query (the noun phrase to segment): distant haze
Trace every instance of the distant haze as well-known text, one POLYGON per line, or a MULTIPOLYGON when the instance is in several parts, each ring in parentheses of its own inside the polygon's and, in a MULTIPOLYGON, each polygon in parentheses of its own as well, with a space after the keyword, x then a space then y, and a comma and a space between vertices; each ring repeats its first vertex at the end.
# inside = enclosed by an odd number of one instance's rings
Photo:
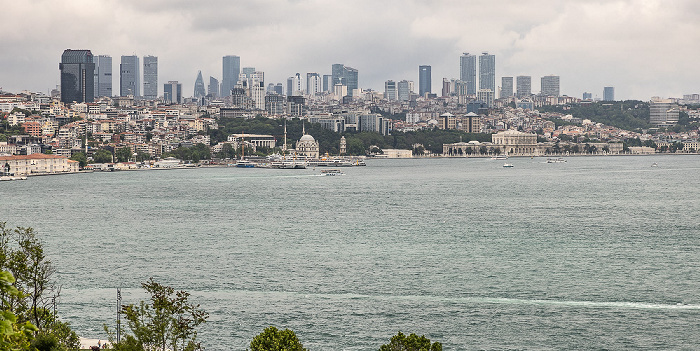
POLYGON ((96 55, 103 54, 113 56, 113 91, 118 92, 120 55, 159 56, 159 96, 165 82, 175 79, 183 83, 183 95, 191 96, 197 72, 201 69, 206 83, 211 75, 221 80, 223 55, 241 56, 241 67, 252 67, 265 72, 266 83, 285 83, 287 77, 299 72, 305 80, 307 71, 330 75, 332 63, 341 63, 359 70, 359 87, 383 91, 385 80, 418 80, 418 65, 432 65, 432 91, 440 93, 442 78, 459 78, 459 57, 464 51, 476 54, 486 51, 496 55, 496 85, 502 76, 532 75, 533 93, 540 90, 540 77, 548 74, 561 75, 561 94, 579 97, 585 91, 602 98, 603 86, 615 86, 615 99, 648 99, 652 96, 680 97, 684 94, 699 93, 700 5, 698 1, 620 0, 505 1, 501 0, 445 1, 395 0, 377 1, 281 0, 247 1, 215 0, 202 2, 188 0, 40 1, 3 1, 3 32, 0 38, 0 87, 11 92, 26 90, 47 92, 59 83, 58 63, 64 49, 90 49, 96 55))

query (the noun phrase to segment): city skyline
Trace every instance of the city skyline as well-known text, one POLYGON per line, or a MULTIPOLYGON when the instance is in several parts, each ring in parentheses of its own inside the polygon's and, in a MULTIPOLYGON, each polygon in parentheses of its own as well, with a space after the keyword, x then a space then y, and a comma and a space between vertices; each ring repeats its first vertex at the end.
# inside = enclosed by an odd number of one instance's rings
POLYGON ((533 6, 537 0, 503 6, 500 2, 475 4, 406 2, 400 15, 387 10, 399 3, 273 2, 264 4, 215 1, 202 4, 151 2, 145 5, 134 1, 103 3, 78 11, 80 3, 74 1, 58 4, 9 3, 5 7, 7 13, 13 13, 6 26, 11 29, 0 41, 11 49, 0 54, 0 87, 8 91, 29 90, 47 92, 61 82, 55 64, 65 48, 91 50, 94 55, 110 55, 113 59, 114 85, 118 84, 118 61, 121 56, 158 56, 159 85, 171 80, 183 82, 184 91, 193 91, 194 77, 198 71, 221 80, 221 57, 228 55, 239 55, 242 66, 253 66, 266 73, 266 83, 284 83, 292 74, 314 72, 327 76, 333 63, 343 63, 360 71, 359 87, 382 91, 385 81, 418 80, 416 67, 423 64, 432 66, 432 91, 438 91, 442 78, 460 78, 459 59, 463 52, 488 52, 496 57, 496 83, 504 76, 533 76, 533 92, 540 91, 539 78, 552 74, 562 77, 561 95, 577 96, 590 91, 595 97, 602 98, 603 86, 615 86, 617 99, 647 99, 652 96, 675 97, 698 92, 694 58, 698 55, 689 43, 700 31, 693 31, 699 13, 700 5, 690 1, 667 3, 659 1, 621 1, 613 3, 592 3, 569 0, 546 6, 533 6), (36 26, 25 30, 19 21, 25 15, 36 18, 36 26), (253 21, 246 16, 251 13, 265 14, 265 21, 253 21), (309 16, 320 19, 312 26, 300 26, 309 16), (344 30, 360 17, 363 25, 344 30), (60 18, 75 18, 68 26, 60 18), (379 30, 389 31, 388 35, 373 35, 379 30), (664 62, 650 69, 649 62, 664 62), (128 19, 133 26, 118 25, 128 19), (376 10, 364 14, 363 7, 376 10), (469 13, 465 21, 458 13, 469 13), (387 21, 394 24, 385 30, 387 21), (340 17, 328 14, 343 13, 340 17))

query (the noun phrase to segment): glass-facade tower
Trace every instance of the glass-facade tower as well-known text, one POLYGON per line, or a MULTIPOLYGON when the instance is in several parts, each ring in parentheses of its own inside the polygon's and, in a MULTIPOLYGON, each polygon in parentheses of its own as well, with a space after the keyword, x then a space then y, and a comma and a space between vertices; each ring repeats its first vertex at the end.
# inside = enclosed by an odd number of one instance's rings
POLYGON ((486 89, 495 92, 495 55, 491 55, 485 52, 479 57, 479 90, 486 89))
POLYGON ((63 52, 59 66, 61 77, 61 101, 65 103, 78 102, 94 102, 94 85, 95 79, 94 75, 95 67, 93 56, 90 50, 74 50, 68 49, 63 52))
POLYGON ((95 78, 94 85, 95 97, 105 96, 110 98, 112 95, 112 57, 105 55, 100 55, 92 57, 95 64, 95 78))
POLYGON ((466 87, 466 95, 473 95, 477 93, 476 86, 477 79, 476 76, 476 56, 468 53, 464 53, 460 58, 460 80, 465 83, 466 87))
POLYGON ((431 93, 431 65, 420 65, 419 68, 419 96, 423 96, 427 93, 431 93))
POLYGON ((139 67, 139 56, 121 56, 120 73, 120 96, 132 96, 136 98, 140 96, 139 67))
POLYGON ((143 81, 144 79, 143 86, 143 98, 150 100, 154 100, 158 98, 158 58, 154 56, 143 56, 143 81))
POLYGON ((231 90, 237 83, 239 77, 240 71, 240 56, 229 55, 223 57, 223 72, 221 84, 221 92, 220 96, 225 97, 231 95, 231 90))

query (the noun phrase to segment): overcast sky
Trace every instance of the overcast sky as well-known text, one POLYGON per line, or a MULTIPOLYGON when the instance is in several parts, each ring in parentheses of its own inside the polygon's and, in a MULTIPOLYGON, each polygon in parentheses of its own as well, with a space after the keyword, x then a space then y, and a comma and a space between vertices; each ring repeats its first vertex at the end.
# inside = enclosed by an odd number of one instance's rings
POLYGON ((113 56, 114 93, 118 93, 120 55, 153 55, 159 58, 159 95, 163 93, 163 83, 173 79, 183 83, 183 95, 191 96, 197 71, 201 69, 207 85, 209 75, 221 80, 223 55, 240 55, 242 67, 252 67, 265 72, 266 83, 286 83, 286 78, 299 71, 305 79, 306 72, 330 73, 332 63, 343 63, 359 70, 359 86, 382 91, 385 80, 418 80, 418 65, 432 65, 432 91, 440 93, 442 78, 459 78, 459 57, 463 51, 478 54, 485 51, 496 55, 497 86, 502 76, 532 75, 533 93, 540 90, 540 76, 552 74, 561 76, 561 94, 579 97, 585 91, 602 98, 603 86, 615 86, 616 99, 648 99, 652 96, 680 97, 684 94, 699 93, 700 69, 700 0, 623 0, 619 1, 573 0, 472 0, 440 1, 418 0, 217 0, 205 1, 183 0, 0 0, 3 16, 0 37, 0 87, 11 92, 26 90, 47 92, 60 82, 58 66, 63 49, 90 49, 96 55, 101 54, 113 56))

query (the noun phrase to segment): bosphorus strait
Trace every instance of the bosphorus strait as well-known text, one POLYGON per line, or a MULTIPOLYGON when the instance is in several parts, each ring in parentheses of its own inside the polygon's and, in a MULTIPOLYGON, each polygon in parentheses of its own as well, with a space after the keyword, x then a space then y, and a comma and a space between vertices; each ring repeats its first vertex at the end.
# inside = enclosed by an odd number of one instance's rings
POLYGON ((101 325, 115 326, 116 288, 122 288, 123 303, 136 303, 145 297, 139 285, 150 277, 188 293, 211 315, 199 337, 207 350, 244 350, 252 338, 269 325, 292 329, 309 350, 375 350, 398 331, 421 334, 442 343, 446 350, 527 350, 614 349, 619 350, 694 349, 700 342, 700 221, 700 156, 571 157, 566 163, 546 164, 544 158, 511 158, 512 168, 502 168, 504 162, 480 158, 367 160, 368 166, 348 168, 344 177, 318 177, 319 169, 288 170, 224 168, 94 173, 32 178, 26 181, 1 183, 5 201, 0 218, 10 226, 30 226, 38 231, 50 259, 58 269, 57 280, 62 289, 57 311, 81 336, 106 339, 101 325))

